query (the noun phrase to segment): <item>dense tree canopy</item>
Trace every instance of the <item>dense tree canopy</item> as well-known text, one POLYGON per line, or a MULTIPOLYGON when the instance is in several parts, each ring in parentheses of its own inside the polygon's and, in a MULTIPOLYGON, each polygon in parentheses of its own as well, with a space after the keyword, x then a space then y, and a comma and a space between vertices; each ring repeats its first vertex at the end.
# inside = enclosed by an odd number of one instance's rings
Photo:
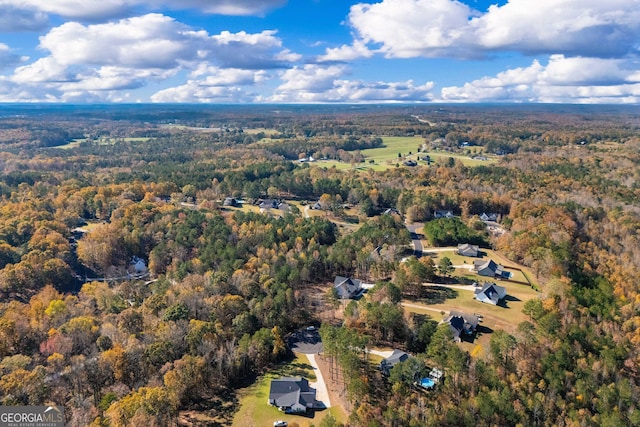
POLYGON ((317 319, 317 288, 328 289, 335 275, 355 276, 377 284, 365 297, 346 306, 340 328, 322 324, 321 335, 352 404, 350 425, 639 425, 640 340, 638 311, 640 163, 637 108, 585 109, 557 106, 522 108, 432 106, 346 109, 329 106, 276 112, 250 108, 164 108, 126 106, 91 110, 43 109, 36 114, 21 110, 0 116, 0 403, 15 405, 64 403, 69 425, 168 425, 186 408, 205 408, 232 395, 237 384, 269 369, 286 356, 286 334, 317 319), (494 330, 487 345, 467 352, 453 340, 450 331, 425 315, 410 314, 401 307, 402 298, 421 299, 424 282, 451 273, 451 264, 410 257, 410 236, 404 222, 424 222, 424 235, 433 245, 480 244, 529 267, 541 285, 541 297, 525 304, 526 320, 508 331, 494 330), (388 137, 409 136, 416 144, 403 151, 429 152, 429 161, 413 167, 391 165, 364 170, 367 148, 382 147, 388 137), (367 345, 393 346, 412 351, 414 359, 395 368, 388 379, 371 367, 367 345), (445 380, 428 396, 413 383, 433 366, 445 371, 445 380), (290 202, 291 210, 257 212, 260 198, 290 202), (348 169, 297 161, 301 156, 338 161, 348 169), (500 225, 493 230, 479 219, 483 213, 495 214, 500 225), (497 163, 467 164, 463 158, 490 155, 497 163), (222 206, 229 196, 255 209, 222 206), (455 218, 434 219, 435 211, 453 211, 455 218), (319 201, 321 215, 309 215, 308 206, 319 201), (142 260, 148 270, 136 271, 133 260, 142 260))

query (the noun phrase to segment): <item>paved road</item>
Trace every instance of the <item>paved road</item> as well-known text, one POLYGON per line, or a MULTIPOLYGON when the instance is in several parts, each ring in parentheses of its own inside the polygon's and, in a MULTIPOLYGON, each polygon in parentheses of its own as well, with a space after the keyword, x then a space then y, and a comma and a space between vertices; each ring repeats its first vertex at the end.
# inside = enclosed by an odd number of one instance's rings
POLYGON ((310 331, 304 330, 300 330, 291 334, 288 341, 289 346, 292 351, 305 354, 317 354, 323 351, 323 346, 318 330, 310 331))
POLYGON ((420 239, 420 235, 416 233, 416 230, 424 225, 419 223, 412 224, 407 224, 406 226, 411 236, 412 242, 414 249, 414 255, 417 259, 423 256, 423 247, 422 243, 420 239))
POLYGON ((328 391, 322 372, 319 367, 315 359, 315 354, 306 354, 310 364, 313 368, 316 376, 316 382, 309 382, 310 386, 316 389, 316 401, 322 402, 326 408, 331 407, 331 404, 328 391))

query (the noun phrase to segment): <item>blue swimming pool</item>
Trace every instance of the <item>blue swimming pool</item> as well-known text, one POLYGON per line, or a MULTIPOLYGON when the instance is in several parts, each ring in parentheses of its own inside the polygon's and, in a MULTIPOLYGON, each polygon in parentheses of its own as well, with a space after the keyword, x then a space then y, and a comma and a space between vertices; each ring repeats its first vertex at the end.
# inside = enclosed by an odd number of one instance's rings
POLYGON ((430 389, 434 387, 435 383, 433 379, 426 377, 428 378, 423 378, 420 383, 421 386, 425 388, 430 389))

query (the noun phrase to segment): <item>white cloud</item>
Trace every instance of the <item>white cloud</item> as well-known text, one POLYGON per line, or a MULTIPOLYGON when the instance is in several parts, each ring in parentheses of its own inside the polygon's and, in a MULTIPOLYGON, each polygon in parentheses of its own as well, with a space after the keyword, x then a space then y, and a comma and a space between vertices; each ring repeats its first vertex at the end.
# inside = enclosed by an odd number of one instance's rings
POLYGON ((212 57, 222 66, 232 68, 258 69, 273 68, 281 68, 301 59, 301 56, 283 48, 281 40, 276 35, 276 31, 270 30, 265 30, 259 33, 249 34, 243 31, 236 33, 225 31, 211 37, 212 43, 210 47, 212 57))
POLYGON ((206 64, 202 64, 190 74, 192 78, 199 78, 199 84, 206 86, 222 86, 245 85, 251 85, 264 80, 266 72, 262 71, 235 69, 226 69, 208 65, 206 64))
POLYGON ((46 14, 58 15, 65 18, 94 21, 125 17, 129 15, 135 10, 159 10, 166 8, 173 10, 193 9, 212 14, 249 16, 248 15, 262 16, 272 10, 285 5, 287 0, 0 0, 0 6, 4 15, 0 19, 0 24, 6 23, 8 25, 0 25, 0 31, 13 31, 17 29, 30 29, 41 28, 46 24, 47 18, 46 14))
POLYGON ((370 102, 405 102, 418 101, 425 102, 430 100, 433 86, 432 82, 417 86, 412 81, 400 82, 367 82, 360 80, 347 80, 340 78, 349 71, 343 66, 333 66, 325 67, 317 65, 307 65, 302 68, 296 67, 284 72, 281 77, 284 82, 276 89, 271 97, 261 98, 260 101, 273 102, 301 103, 336 102, 370 102))
POLYGON ((12 4, 8 4, 4 1, 0 0, 0 8, 2 12, 0 15, 0 32, 7 32, 30 31, 36 31, 45 28, 48 24, 48 19, 47 14, 39 10, 22 8, 12 4))
MULTIPOLYGON (((291 61, 299 60, 300 56, 284 48, 275 31, 268 30, 253 34, 244 32, 233 33, 225 31, 213 36, 203 31, 198 31, 169 17, 158 14, 148 14, 142 16, 101 24, 84 25, 76 22, 68 22, 51 30, 40 38, 40 48, 50 54, 29 64, 16 68, 13 75, 7 79, 28 89, 30 94, 39 92, 60 99, 80 99, 83 92, 90 98, 113 99, 119 96, 114 92, 139 88, 151 81, 163 81, 183 71, 192 71, 191 80, 180 93, 198 88, 197 92, 208 99, 216 96, 226 99, 238 95, 229 87, 254 84, 265 79, 265 69, 289 66, 291 61), (224 92, 215 87, 227 87, 224 92)), ((8 63, 11 58, 15 64, 17 58, 12 57, 7 46, 0 44, 0 60, 8 63)), ((184 99, 182 95, 175 99, 184 99)))
POLYGON ((517 51, 525 54, 546 53, 562 53, 574 56, 606 57, 621 56, 637 50, 640 33, 640 0, 539 0, 533 5, 530 0, 512 0, 501 6, 492 6, 483 14, 457 1, 451 0, 384 0, 374 4, 357 4, 351 7, 349 21, 355 32, 357 39, 379 47, 379 51, 388 57, 466 57, 483 56, 497 50, 517 51))
POLYGON ((241 86, 253 86, 266 80, 266 72, 262 70, 225 69, 205 64, 201 64, 198 68, 191 73, 192 80, 183 85, 162 90, 151 96, 152 102, 191 102, 195 103, 202 102, 251 102, 256 95, 241 86))
POLYGON ((640 102, 640 74, 631 62, 622 60, 594 58, 568 58, 561 55, 552 55, 545 67, 536 60, 528 67, 512 69, 499 73, 494 77, 484 77, 457 87, 446 87, 441 90, 442 102, 489 102, 493 101, 538 102, 569 102, 602 103, 640 102))
POLYGON ((336 62, 349 61, 360 58, 367 58, 372 57, 374 53, 368 49, 365 43, 361 40, 355 40, 352 45, 343 45, 337 48, 327 48, 326 53, 318 58, 318 62, 336 62))
POLYGON ((200 10, 206 13, 226 15, 251 15, 262 16, 266 13, 274 9, 284 6, 288 0, 191 0, 147 0, 147 3, 154 4, 158 4, 173 9, 195 9, 200 10))
POLYGON ((131 0, 0 0, 2 7, 9 7, 41 15, 43 13, 59 15, 66 18, 79 19, 106 19, 121 16, 123 16, 131 10, 131 0))
POLYGON ((180 60, 192 60, 197 58, 197 49, 206 39, 206 34, 193 32, 189 27, 163 15, 149 14, 139 17, 131 18, 112 23, 100 24, 86 26, 75 22, 69 22, 51 30, 48 34, 40 38, 40 47, 49 51, 59 64, 78 64, 111 65, 125 67, 142 67, 165 68, 178 67, 180 60))
POLYGON ((15 65, 21 61, 22 59, 18 56, 14 54, 9 46, 3 43, 0 43, 0 69, 15 65))
POLYGON ((194 81, 189 81, 184 85, 163 90, 151 96, 151 101, 155 102, 164 103, 224 103, 251 102, 256 94, 247 94, 243 89, 238 87, 218 86, 206 86, 194 81))
POLYGON ((334 87, 334 82, 345 74, 347 70, 344 66, 333 66, 325 67, 309 64, 301 68, 295 67, 284 72, 281 77, 284 83, 278 87, 277 91, 288 92, 306 91, 309 92, 323 92, 334 87))
POLYGON ((52 57, 44 57, 28 65, 18 67, 11 78, 11 80, 17 83, 25 83, 62 82, 69 81, 73 79, 72 75, 68 70, 66 65, 62 65, 52 57))
POLYGON ((446 0, 385 0, 374 4, 357 4, 351 7, 349 22, 356 32, 357 36, 365 42, 380 45, 379 51, 389 57, 409 58, 419 56, 434 57, 443 55, 460 56, 467 56, 466 46, 463 45, 465 52, 456 52, 465 36, 465 29, 469 24, 469 18, 476 13, 467 6, 456 1, 446 0))

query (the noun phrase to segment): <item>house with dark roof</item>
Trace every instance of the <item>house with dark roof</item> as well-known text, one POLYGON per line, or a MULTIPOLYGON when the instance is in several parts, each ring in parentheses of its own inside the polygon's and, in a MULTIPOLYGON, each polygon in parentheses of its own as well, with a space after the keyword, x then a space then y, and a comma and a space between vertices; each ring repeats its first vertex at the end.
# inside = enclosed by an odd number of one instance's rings
POLYGON ((391 355, 381 361, 379 367, 383 374, 390 375, 390 370, 397 364, 405 361, 411 356, 407 353, 398 349, 394 349, 391 355))
POLYGON ((280 202, 279 204, 278 202, 277 208, 284 213, 289 212, 290 210, 290 205, 284 202, 280 202))
POLYGON ((459 244, 457 250, 458 254, 463 256, 476 257, 478 256, 479 246, 477 245, 473 245, 465 243, 466 244, 459 244))
POLYGON ((275 209, 277 208, 279 203, 277 200, 271 199, 265 199, 260 202, 259 207, 262 209, 275 209))
POLYGON ((301 413, 314 408, 316 404, 316 390, 310 387, 307 379, 299 377, 283 377, 285 378, 275 379, 271 381, 268 403, 287 413, 301 413))
POLYGON ((488 277, 495 277, 505 279, 511 278, 511 273, 503 269, 505 268, 490 259, 486 261, 480 260, 476 260, 474 263, 474 268, 477 274, 488 277))
POLYGON ((507 294, 506 292, 506 288, 493 283, 486 282, 481 289, 475 289, 475 299, 479 301, 484 303, 488 303, 493 305, 497 305, 499 301, 505 298, 507 294))
POLYGON ((484 221, 490 221, 494 222, 497 221, 498 215, 497 213, 483 213, 480 217, 481 220, 484 221))
POLYGON ((235 198, 231 197, 226 197, 223 202, 223 206, 228 207, 237 207, 239 204, 235 198))
POLYGON ((474 334, 479 322, 478 316, 459 312, 451 311, 448 317, 443 320, 444 323, 448 324, 456 341, 461 341, 461 336, 469 336, 474 334))
POLYGON ((352 299, 358 296, 363 290, 361 281, 357 279, 353 279, 340 276, 337 276, 334 281, 334 288, 336 291, 338 298, 343 299, 352 299))
POLYGON ((434 212, 434 217, 435 219, 446 218, 453 218, 454 216, 453 212, 450 210, 438 210, 434 212))

